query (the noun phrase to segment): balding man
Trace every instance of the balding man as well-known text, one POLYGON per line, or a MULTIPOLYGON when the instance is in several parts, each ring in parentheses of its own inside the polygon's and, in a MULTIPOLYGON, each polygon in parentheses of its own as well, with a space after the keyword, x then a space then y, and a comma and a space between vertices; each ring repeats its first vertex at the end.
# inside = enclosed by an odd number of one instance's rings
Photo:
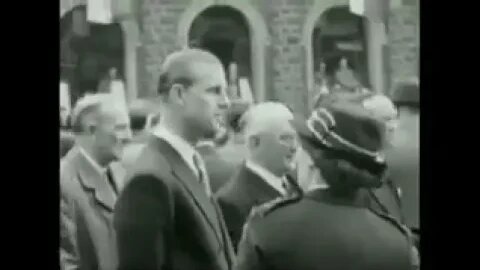
POLYGON ((60 218, 61 222, 60 261, 62 269, 95 269, 112 270, 117 268, 117 259, 112 217, 114 205, 119 191, 122 187, 124 174, 122 169, 116 161, 121 157, 124 142, 129 139, 129 129, 128 124, 122 112, 117 110, 111 103, 111 96, 104 94, 98 94, 85 97, 79 101, 74 109, 73 120, 73 128, 75 139, 75 145, 61 161, 60 172, 61 204, 60 218))
POLYGON ((153 135, 129 172, 128 182, 116 205, 115 214, 115 226, 118 238, 120 269, 124 270, 197 269, 224 270, 232 268, 233 252, 220 210, 211 196, 209 181, 202 158, 194 147, 199 141, 214 138, 219 128, 229 103, 226 93, 226 78, 221 62, 211 53, 197 49, 187 49, 170 54, 165 61, 158 85, 159 105, 162 109, 160 123, 153 129, 153 135))
POLYGON ((248 150, 247 158, 238 173, 217 192, 218 201, 222 209, 232 242, 235 248, 241 236, 243 226, 253 206, 259 205, 279 197, 289 195, 293 193, 299 193, 299 189, 294 180, 287 176, 294 168, 297 145, 296 133, 289 121, 293 118, 293 114, 285 105, 275 102, 267 102, 255 105, 247 111, 240 121, 243 126, 246 138, 246 146, 248 150))

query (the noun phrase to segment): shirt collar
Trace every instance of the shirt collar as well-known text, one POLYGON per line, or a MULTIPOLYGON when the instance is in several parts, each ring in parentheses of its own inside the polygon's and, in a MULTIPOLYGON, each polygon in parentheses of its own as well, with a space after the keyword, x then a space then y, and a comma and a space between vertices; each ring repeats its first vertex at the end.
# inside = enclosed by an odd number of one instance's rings
POLYGON ((283 195, 287 194, 286 193, 286 191, 281 184, 285 182, 285 180, 283 177, 279 177, 275 175, 271 172, 265 168, 251 160, 247 160, 246 163, 246 167, 250 169, 251 171, 255 173, 263 179, 271 186, 278 191, 283 195))
POLYGON ((153 131, 153 135, 163 139, 175 149, 180 155, 191 169, 195 172, 197 171, 196 167, 193 160, 193 156, 198 154, 194 147, 185 140, 179 136, 170 131, 162 125, 158 125, 153 131))
POLYGON ((104 175, 106 173, 107 169, 106 167, 103 167, 92 157, 91 156, 84 148, 80 147, 79 148, 80 153, 82 153, 86 159, 94 168, 100 175, 104 175))
POLYGON ((211 147, 215 147, 215 143, 213 141, 209 141, 209 140, 207 141, 200 141, 197 145, 197 147, 204 147, 202 146, 211 147))

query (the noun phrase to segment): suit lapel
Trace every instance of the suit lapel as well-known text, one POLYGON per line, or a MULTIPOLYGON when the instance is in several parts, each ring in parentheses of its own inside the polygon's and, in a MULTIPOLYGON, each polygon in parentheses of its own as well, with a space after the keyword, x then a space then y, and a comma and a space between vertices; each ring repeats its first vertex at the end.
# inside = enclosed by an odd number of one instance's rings
POLYGON ((173 147, 163 140, 158 138, 153 138, 160 151, 166 158, 172 168, 172 173, 186 189, 206 219, 207 223, 212 227, 219 242, 223 244, 222 238, 220 234, 221 232, 218 216, 211 200, 207 195, 204 187, 199 181, 192 171, 173 147))
POLYGON ((255 205, 262 204, 275 198, 282 196, 280 192, 271 186, 262 178, 257 174, 251 171, 244 163, 240 173, 241 174, 240 178, 244 183, 247 187, 249 197, 254 200, 255 205))
POLYGON ((112 173, 113 180, 115 183, 119 193, 120 193, 123 188, 126 174, 125 169, 117 162, 110 164, 111 175, 112 173))
POLYGON ((290 174, 288 174, 287 173, 286 178, 288 184, 287 189, 287 196, 294 196, 296 195, 301 196, 303 195, 303 191, 301 187, 300 187, 296 178, 290 174))
POLYGON ((221 231, 222 237, 225 244, 224 247, 224 251, 229 265, 233 265, 233 261, 235 257, 235 253, 233 247, 230 237, 228 234, 227 226, 226 226, 222 211, 221 210, 216 201, 216 200, 212 199, 214 206, 218 216, 220 217, 219 220, 221 231))
POLYGON ((79 178, 81 184, 84 189, 92 193, 95 200, 98 204, 104 207, 107 211, 113 212, 115 201, 115 196, 107 182, 100 173, 96 171, 94 167, 90 164, 83 154, 76 149, 73 160, 75 164, 79 178))

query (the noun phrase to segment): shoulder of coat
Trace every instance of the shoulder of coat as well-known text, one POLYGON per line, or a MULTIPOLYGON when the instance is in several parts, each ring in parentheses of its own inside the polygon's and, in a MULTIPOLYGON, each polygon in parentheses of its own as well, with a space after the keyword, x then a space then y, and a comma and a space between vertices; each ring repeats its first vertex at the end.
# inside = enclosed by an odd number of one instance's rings
POLYGON ((402 223, 390 214, 382 213, 372 209, 369 209, 369 211, 370 211, 380 218, 391 224, 391 225, 395 227, 410 240, 412 239, 411 231, 410 230, 406 225, 402 223))
POLYGON ((295 203, 299 201, 302 197, 297 194, 293 194, 293 195, 285 197, 280 197, 260 205, 252 208, 251 212, 250 213, 250 218, 252 219, 259 218, 263 218, 267 216, 276 210, 295 203))

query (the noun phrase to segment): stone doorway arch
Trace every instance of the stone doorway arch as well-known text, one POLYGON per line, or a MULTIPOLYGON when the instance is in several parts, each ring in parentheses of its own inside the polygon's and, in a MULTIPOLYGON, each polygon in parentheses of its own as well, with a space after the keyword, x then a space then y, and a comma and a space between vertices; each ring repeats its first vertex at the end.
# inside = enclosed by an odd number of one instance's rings
POLYGON ((266 48, 270 43, 270 36, 264 20, 260 13, 247 1, 229 0, 199 0, 192 2, 183 14, 179 21, 177 29, 179 46, 186 48, 189 44, 189 35, 190 29, 195 18, 205 10, 212 7, 219 6, 226 6, 237 10, 245 17, 249 28, 250 37, 252 82, 253 93, 256 102, 264 101, 267 93, 266 84, 266 69, 265 56, 266 48))
POLYGON ((306 70, 306 82, 308 94, 312 92, 314 87, 314 59, 312 43, 313 43, 313 35, 315 26, 318 20, 324 12, 331 8, 339 6, 349 6, 349 0, 317 0, 314 4, 307 16, 304 26, 302 36, 302 44, 306 49, 306 56, 305 60, 306 70))
MULTIPOLYGON (((124 47, 123 66, 123 72, 126 85, 127 95, 127 100, 129 101, 136 98, 138 95, 137 70, 137 48, 140 44, 139 43, 140 38, 139 33, 138 23, 134 14, 132 13, 128 13, 126 14, 116 14, 121 16, 114 18, 114 22, 119 24, 122 30, 123 34, 122 42, 124 47)), ((87 0, 59 0, 60 4, 60 24, 62 24, 62 19, 75 8, 83 7, 87 7, 87 0)), ((133 2, 138 0, 129 0, 133 2)))
POLYGON ((117 71, 117 76, 125 81, 124 31, 119 23, 105 24, 99 24, 88 22, 86 16, 87 9, 86 5, 74 5, 72 9, 66 11, 60 19, 60 73, 62 81, 68 83, 71 91, 73 103, 78 98, 88 92, 96 92, 101 81, 107 74, 110 68, 115 68, 117 71))
POLYGON ((66 13, 70 11, 76 7, 81 6, 86 6, 87 4, 87 0, 60 0, 60 18, 64 17, 66 14, 66 13))

